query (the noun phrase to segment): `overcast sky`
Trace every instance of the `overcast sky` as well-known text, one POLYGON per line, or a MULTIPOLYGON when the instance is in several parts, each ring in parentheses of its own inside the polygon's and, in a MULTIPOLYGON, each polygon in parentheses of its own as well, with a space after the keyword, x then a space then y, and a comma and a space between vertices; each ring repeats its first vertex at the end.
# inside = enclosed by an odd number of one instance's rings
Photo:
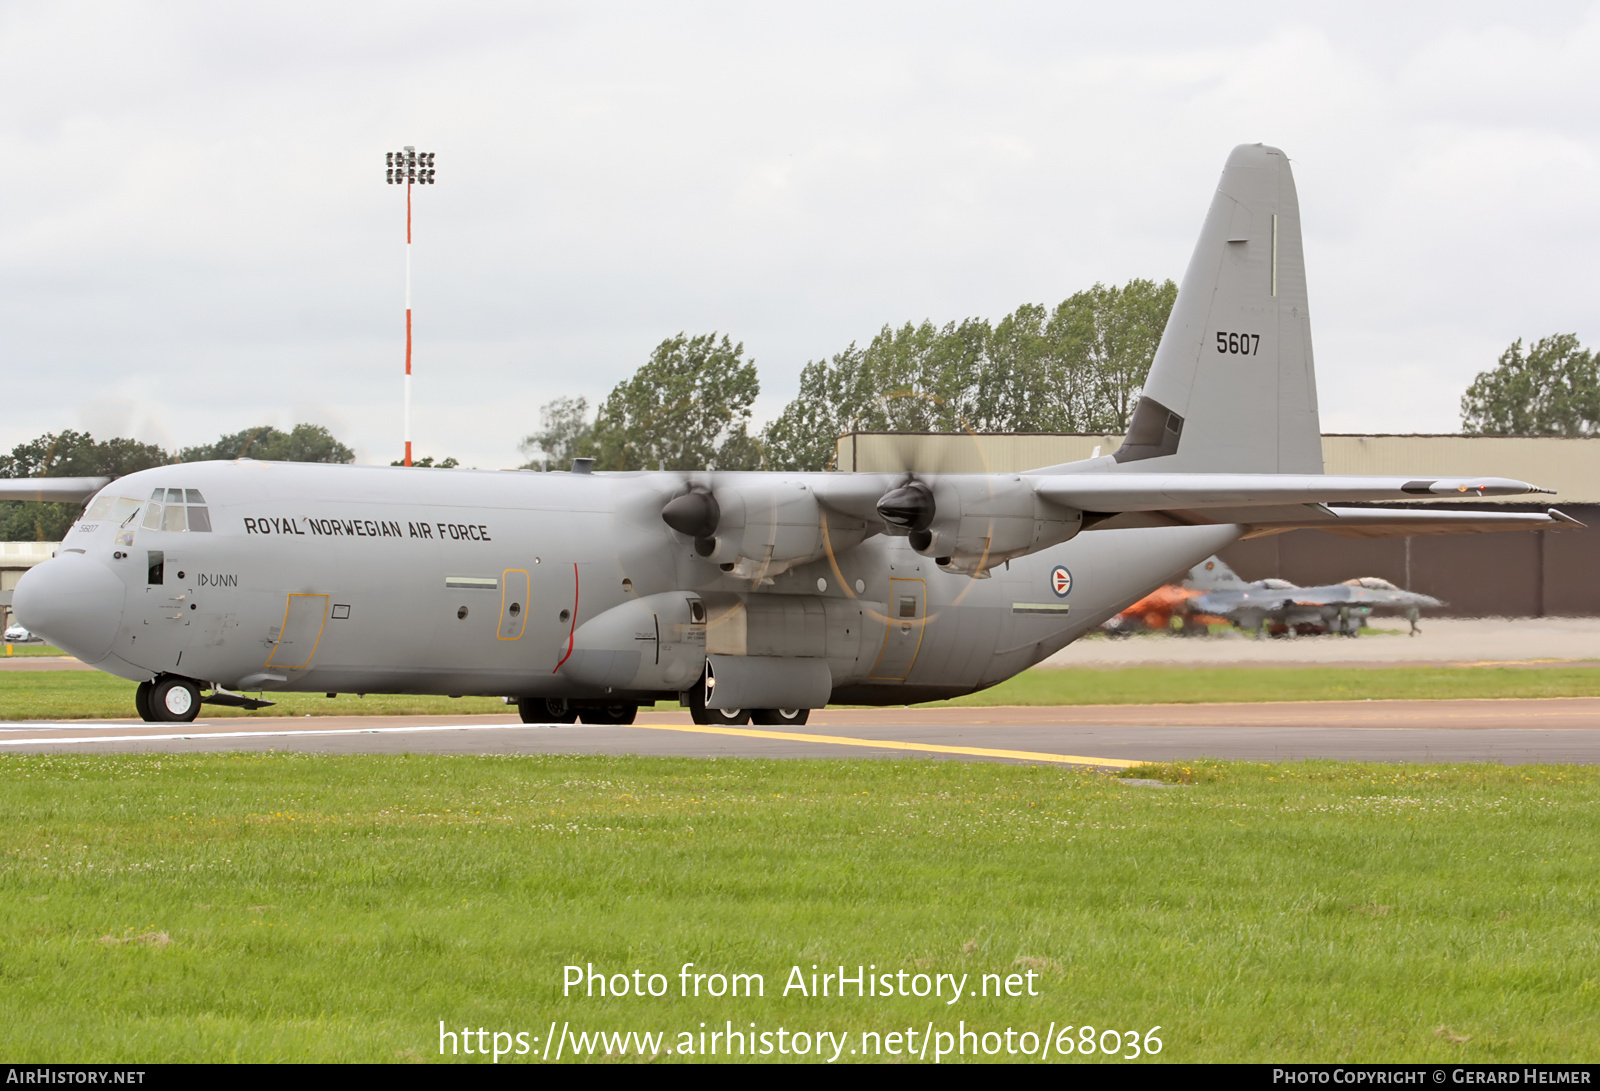
POLYGON ((886 4, 103 3, 0 3, 0 448, 67 427, 179 446, 256 424, 325 423, 370 463, 399 457, 403 353, 404 189, 383 184, 383 152, 408 144, 438 153, 439 184, 415 191, 416 451, 483 467, 512 466, 543 402, 566 393, 598 401, 668 335, 721 331, 742 342, 761 370, 760 420, 780 412, 805 364, 904 321, 998 318, 1026 301, 1052 304, 1093 283, 1181 276, 1226 155, 1236 143, 1267 141, 1292 156, 1301 202, 1325 431, 1455 431, 1462 391, 1512 341, 1567 331, 1600 348, 1600 4, 886 4))

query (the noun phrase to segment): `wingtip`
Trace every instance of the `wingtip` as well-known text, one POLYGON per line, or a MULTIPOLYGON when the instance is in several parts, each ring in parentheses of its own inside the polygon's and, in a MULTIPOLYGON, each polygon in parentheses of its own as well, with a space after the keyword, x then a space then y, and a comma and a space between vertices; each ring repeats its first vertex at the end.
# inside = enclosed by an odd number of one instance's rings
POLYGON ((1555 508, 1549 508, 1546 513, 1553 519, 1565 524, 1586 529, 1587 525, 1578 520, 1555 508))

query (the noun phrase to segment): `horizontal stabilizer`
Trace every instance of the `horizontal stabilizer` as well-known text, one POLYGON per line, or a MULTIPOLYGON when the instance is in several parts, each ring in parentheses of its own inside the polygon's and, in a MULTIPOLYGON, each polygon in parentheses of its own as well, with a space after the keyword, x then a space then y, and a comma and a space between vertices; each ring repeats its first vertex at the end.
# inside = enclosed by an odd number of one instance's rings
POLYGON ((36 478, 0 479, 0 500, 83 503, 112 481, 107 477, 76 477, 72 478, 36 478))

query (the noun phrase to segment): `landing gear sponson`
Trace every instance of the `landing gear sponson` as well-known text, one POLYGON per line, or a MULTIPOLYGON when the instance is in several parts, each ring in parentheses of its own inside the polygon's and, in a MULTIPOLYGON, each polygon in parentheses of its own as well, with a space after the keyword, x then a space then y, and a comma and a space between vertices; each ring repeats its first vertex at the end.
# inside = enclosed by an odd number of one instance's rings
MULTIPOLYGON (((639 707, 631 704, 581 705, 558 698, 530 698, 518 698, 517 705, 520 720, 525 724, 582 723, 592 725, 625 725, 634 723, 639 707)), ((798 726, 807 723, 810 709, 725 709, 707 708, 703 702, 704 686, 697 686, 690 694, 688 705, 693 723, 701 725, 740 726, 748 723, 776 726, 798 726)))

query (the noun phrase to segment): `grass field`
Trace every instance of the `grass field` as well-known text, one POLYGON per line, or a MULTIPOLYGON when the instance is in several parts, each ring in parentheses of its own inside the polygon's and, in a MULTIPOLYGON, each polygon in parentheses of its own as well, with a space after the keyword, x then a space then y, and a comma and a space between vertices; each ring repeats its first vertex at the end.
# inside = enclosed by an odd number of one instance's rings
POLYGON ((951 701, 956 705, 1055 705, 1196 703, 1383 699, 1520 698, 1600 696, 1600 665, 1532 667, 1212 667, 1144 666, 1113 669, 1029 670, 989 690, 951 701))
MULTIPOLYGON (((989 690, 949 703, 975 706, 1188 703, 1373 699, 1503 698, 1600 696, 1599 665, 1538 667, 1250 668, 1145 667, 1028 671, 989 690)), ((133 684, 98 672, 65 671, 0 671, 0 720, 133 717, 133 684)), ((509 712, 499 698, 467 698, 341 695, 331 699, 321 694, 276 694, 277 706, 252 713, 206 705, 204 717, 338 715, 467 715, 509 712)), ((676 703, 662 703, 661 709, 677 708, 676 703)))
POLYGON ((58 657, 65 654, 59 648, 41 643, 17 643, 7 645, 3 654, 8 657, 58 657))
POLYGON ((1586 1061, 1600 1050, 1600 938, 1593 927, 1600 769, 1552 767, 1186 764, 1135 770, 1181 787, 1129 787, 1096 773, 1033 766, 921 761, 703 761, 592 757, 331 757, 285 753, 178 756, 12 756, 0 760, 5 839, 0 859, 0 1052, 8 1061, 439 1060, 439 1022, 544 1040, 548 1029, 661 1032, 673 1059, 706 1028, 841 1034, 845 1062, 867 1032, 957 1033, 1072 1027, 1159 1032, 1162 1061, 1586 1061), (894 973, 1034 975, 1035 997, 782 997, 789 972, 843 966, 894 973), (563 966, 592 964, 606 972, 662 973, 666 997, 561 997, 563 966), (764 998, 679 998, 680 965, 707 972, 764 974, 764 998))

